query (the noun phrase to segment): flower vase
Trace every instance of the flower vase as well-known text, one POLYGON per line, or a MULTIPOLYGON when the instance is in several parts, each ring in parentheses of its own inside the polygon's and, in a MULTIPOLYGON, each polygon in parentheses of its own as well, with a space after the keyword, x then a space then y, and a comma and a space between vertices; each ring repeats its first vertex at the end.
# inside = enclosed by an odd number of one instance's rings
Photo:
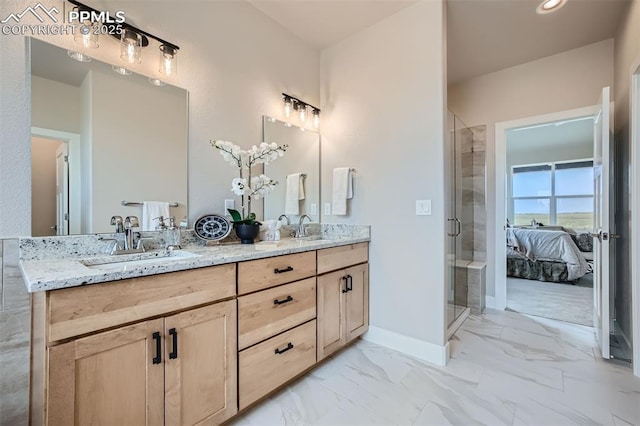
POLYGON ((259 222, 254 224, 238 224, 234 225, 235 230, 238 237, 241 241, 242 244, 253 244, 255 239, 259 234, 260 230, 260 226, 259 222))

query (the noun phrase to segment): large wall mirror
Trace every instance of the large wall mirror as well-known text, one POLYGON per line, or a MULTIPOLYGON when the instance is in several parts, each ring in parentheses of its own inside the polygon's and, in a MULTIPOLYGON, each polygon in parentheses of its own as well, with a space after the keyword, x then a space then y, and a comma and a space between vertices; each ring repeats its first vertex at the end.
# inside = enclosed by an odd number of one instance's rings
POLYGON ((169 85, 155 86, 147 77, 133 73, 119 74, 124 70, 100 61, 79 62, 71 58, 66 50, 35 39, 31 40, 32 205, 32 236, 41 236, 113 232, 109 219, 114 215, 142 217, 142 207, 138 204, 123 206, 121 202, 165 201, 178 206, 170 208, 170 214, 180 221, 187 213, 188 96, 186 90, 169 85))
POLYGON ((298 127, 270 117, 264 116, 263 121, 263 141, 268 142, 275 142, 279 144, 285 144, 289 146, 284 156, 265 166, 265 174, 279 182, 272 193, 264 198, 264 219, 277 219, 281 214, 286 214, 292 223, 297 223, 299 217, 305 214, 310 216, 313 222, 319 222, 320 196, 320 135, 316 132, 298 127))

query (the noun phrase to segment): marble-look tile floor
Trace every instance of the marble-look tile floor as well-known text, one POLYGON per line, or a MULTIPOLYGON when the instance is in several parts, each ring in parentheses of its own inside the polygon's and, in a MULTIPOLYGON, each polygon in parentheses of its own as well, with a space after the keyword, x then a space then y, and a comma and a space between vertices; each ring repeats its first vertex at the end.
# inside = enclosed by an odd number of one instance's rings
POLYGON ((488 310, 483 316, 471 316, 451 340, 452 358, 446 367, 433 366, 396 352, 361 340, 234 421, 234 425, 568 425, 602 424, 607 425, 640 425, 640 379, 633 376, 629 368, 599 358, 593 328, 510 312, 488 310))

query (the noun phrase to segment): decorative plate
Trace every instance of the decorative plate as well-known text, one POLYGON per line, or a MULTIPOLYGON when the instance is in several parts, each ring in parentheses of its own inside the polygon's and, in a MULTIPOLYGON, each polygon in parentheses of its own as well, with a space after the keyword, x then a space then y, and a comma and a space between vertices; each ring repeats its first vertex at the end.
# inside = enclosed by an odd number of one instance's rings
POLYGON ((210 214, 199 217, 194 224, 194 231, 198 237, 204 240, 213 241, 221 240, 230 234, 232 226, 229 220, 224 216, 217 214, 210 214))

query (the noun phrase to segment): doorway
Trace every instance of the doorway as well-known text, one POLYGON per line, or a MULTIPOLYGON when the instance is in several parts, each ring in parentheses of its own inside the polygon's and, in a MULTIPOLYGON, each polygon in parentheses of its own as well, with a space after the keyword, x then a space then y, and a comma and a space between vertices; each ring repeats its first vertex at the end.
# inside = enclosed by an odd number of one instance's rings
POLYGON ((32 236, 72 235, 81 234, 81 140, 79 134, 66 132, 43 128, 32 127, 32 236))
POLYGON ((508 129, 506 133, 506 173, 507 247, 506 264, 507 310, 588 326, 593 326, 593 246, 591 233, 594 219, 593 160, 593 116, 586 116, 541 123, 508 129))

